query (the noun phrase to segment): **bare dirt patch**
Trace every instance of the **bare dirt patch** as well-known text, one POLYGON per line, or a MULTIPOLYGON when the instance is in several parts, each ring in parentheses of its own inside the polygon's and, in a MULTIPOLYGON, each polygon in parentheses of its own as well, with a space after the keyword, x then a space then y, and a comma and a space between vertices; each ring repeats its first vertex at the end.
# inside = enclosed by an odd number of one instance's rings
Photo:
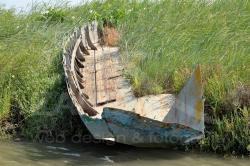
POLYGON ((104 39, 104 44, 108 46, 117 46, 120 38, 120 35, 116 28, 111 26, 105 26, 103 31, 104 39))

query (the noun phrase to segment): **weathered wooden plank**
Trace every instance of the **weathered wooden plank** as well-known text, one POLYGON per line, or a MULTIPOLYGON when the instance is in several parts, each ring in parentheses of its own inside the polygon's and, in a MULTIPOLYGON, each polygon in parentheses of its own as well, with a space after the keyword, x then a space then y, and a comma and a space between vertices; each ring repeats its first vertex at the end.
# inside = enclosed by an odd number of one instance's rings
POLYGON ((93 50, 97 50, 96 46, 95 46, 91 40, 90 35, 90 30, 88 26, 86 26, 85 29, 85 36, 89 47, 93 50))
POLYGON ((101 69, 100 71, 96 73, 96 77, 98 81, 97 82, 97 86, 96 84, 97 90, 97 103, 98 105, 103 103, 106 102, 106 93, 103 88, 104 87, 106 83, 105 84, 106 79, 103 79, 103 72, 101 69))
POLYGON ((89 80, 84 83, 84 88, 83 92, 87 95, 88 95, 89 99, 88 97, 89 102, 93 105, 96 105, 96 101, 95 92, 96 94, 95 89, 95 84, 94 80, 93 75, 87 75, 88 79, 89 80))
POLYGON ((75 65, 76 65, 80 68, 84 68, 84 63, 80 61, 76 58, 75 59, 75 65))
POLYGON ((108 98, 111 101, 115 101, 116 99, 116 81, 115 79, 111 79, 109 78, 113 78, 115 73, 114 66, 113 62, 109 54, 109 58, 107 60, 106 65, 107 63, 107 68, 106 72, 109 73, 106 79, 107 79, 107 86, 108 98))
POLYGON ((76 53, 76 59, 77 57, 79 61, 80 60, 82 62, 84 62, 85 61, 84 54, 81 50, 80 47, 78 47, 76 53))
POLYGON ((83 76, 81 72, 81 70, 76 64, 74 67, 77 74, 82 78, 83 76))
POLYGON ((117 79, 115 78, 111 78, 113 79, 108 79, 108 85, 111 85, 112 86, 111 89, 110 93, 108 94, 109 96, 109 100, 111 101, 115 101, 116 99, 116 92, 117 94, 116 90, 117 84, 117 79))
MULTIPOLYGON (((118 68, 119 65, 116 60, 113 59, 111 54, 109 53, 109 49, 105 48, 97 51, 92 50, 88 50, 91 56, 84 56, 84 63, 79 59, 79 55, 76 59, 76 74, 78 74, 79 85, 82 90, 88 97, 88 101, 94 105, 96 106, 99 105, 111 102, 116 100, 116 97, 117 79, 120 75, 121 77, 121 71, 119 67, 118 68), (83 77, 87 79, 88 80, 79 79, 79 77, 83 77), (83 67, 85 68, 80 68, 83 67), (80 70, 80 75, 79 73, 80 70)), ((78 47, 78 54, 82 56, 82 52, 79 51, 81 51, 78 47)))
POLYGON ((88 96, 88 100, 92 105, 96 105, 96 99, 95 82, 95 78, 94 71, 95 73, 94 66, 94 60, 93 51, 91 51, 89 52, 93 55, 89 56, 85 56, 84 69, 82 70, 82 74, 87 80, 84 84, 84 88, 83 92, 88 96))
POLYGON ((80 43, 79 42, 79 47, 82 52, 86 55, 90 55, 89 51, 87 49, 84 45, 82 39, 80 43))
POLYGON ((113 75, 112 70, 112 62, 109 58, 103 57, 105 58, 102 58, 97 66, 98 71, 96 72, 97 86, 97 104, 104 104, 116 100, 115 89, 115 80, 111 79, 108 79, 113 75))

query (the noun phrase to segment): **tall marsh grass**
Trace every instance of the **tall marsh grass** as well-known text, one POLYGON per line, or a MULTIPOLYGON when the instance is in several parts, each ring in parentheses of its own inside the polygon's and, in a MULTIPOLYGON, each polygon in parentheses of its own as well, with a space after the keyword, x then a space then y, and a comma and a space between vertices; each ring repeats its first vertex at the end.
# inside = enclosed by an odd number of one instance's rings
POLYGON ((249 106, 250 102, 250 37, 250 2, 246 0, 218 0, 208 4, 207 1, 182 1, 166 0, 164 1, 144 1, 138 5, 130 6, 128 12, 119 28, 122 36, 120 44, 123 56, 124 63, 127 67, 126 73, 130 79, 136 95, 141 96, 150 94, 169 93, 178 93, 186 81, 197 64, 201 64, 205 90, 206 105, 205 109, 206 115, 213 119, 212 127, 207 126, 207 139, 210 149, 222 152, 234 150, 238 152, 246 151, 247 144, 250 144, 249 115, 250 110, 249 106))
MULTIPOLYGON (((42 118, 33 118, 34 114, 42 114, 49 115, 43 112, 53 112, 65 109, 70 110, 70 104, 65 102, 69 101, 65 84, 62 65, 62 44, 65 36, 84 21, 85 6, 78 10, 65 6, 51 6, 49 7, 45 6, 39 6, 28 13, 21 13, 17 14, 14 10, 7 10, 0 7, 0 122, 2 129, 6 124, 3 122, 10 117, 11 112, 18 112, 24 119, 20 120, 27 122, 28 126, 21 126, 26 128, 24 135, 32 138, 41 127, 47 123, 51 123, 50 119, 43 115, 42 118)), ((65 114, 59 113, 55 116, 59 119, 65 114)), ((59 125, 54 118, 54 126, 59 125)), ((60 122, 65 124, 65 121, 60 122)))

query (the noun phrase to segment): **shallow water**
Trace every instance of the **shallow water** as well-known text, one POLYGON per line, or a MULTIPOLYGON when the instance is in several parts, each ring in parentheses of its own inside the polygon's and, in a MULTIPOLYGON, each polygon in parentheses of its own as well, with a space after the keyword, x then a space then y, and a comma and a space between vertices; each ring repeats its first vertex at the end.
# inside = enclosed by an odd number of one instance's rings
POLYGON ((0 143, 0 166, 45 166, 82 166, 86 165, 91 166, 97 165, 108 166, 130 166, 134 165, 149 166, 153 165, 158 166, 188 166, 192 165, 209 166, 224 166, 229 165, 250 166, 250 158, 239 159, 235 158, 224 159, 223 157, 209 154, 186 153, 184 152, 162 149, 144 149, 125 146, 118 145, 114 146, 110 146, 99 144, 65 144, 49 145, 29 143, 0 143))

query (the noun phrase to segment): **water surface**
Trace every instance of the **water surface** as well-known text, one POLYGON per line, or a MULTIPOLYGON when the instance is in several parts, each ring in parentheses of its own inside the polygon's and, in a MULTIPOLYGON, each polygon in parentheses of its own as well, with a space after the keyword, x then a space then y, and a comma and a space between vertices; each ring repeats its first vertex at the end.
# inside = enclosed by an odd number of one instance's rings
POLYGON ((207 166, 229 166, 227 165, 236 166, 250 166, 250 158, 239 159, 237 158, 231 158, 225 159, 220 156, 208 154, 193 153, 189 153, 171 150, 161 149, 144 149, 125 146, 118 145, 114 146, 109 146, 101 144, 65 144, 49 145, 29 143, 0 143, 0 166, 72 166, 94 166, 98 165, 107 166, 155 166, 188 166, 192 165, 207 166))

